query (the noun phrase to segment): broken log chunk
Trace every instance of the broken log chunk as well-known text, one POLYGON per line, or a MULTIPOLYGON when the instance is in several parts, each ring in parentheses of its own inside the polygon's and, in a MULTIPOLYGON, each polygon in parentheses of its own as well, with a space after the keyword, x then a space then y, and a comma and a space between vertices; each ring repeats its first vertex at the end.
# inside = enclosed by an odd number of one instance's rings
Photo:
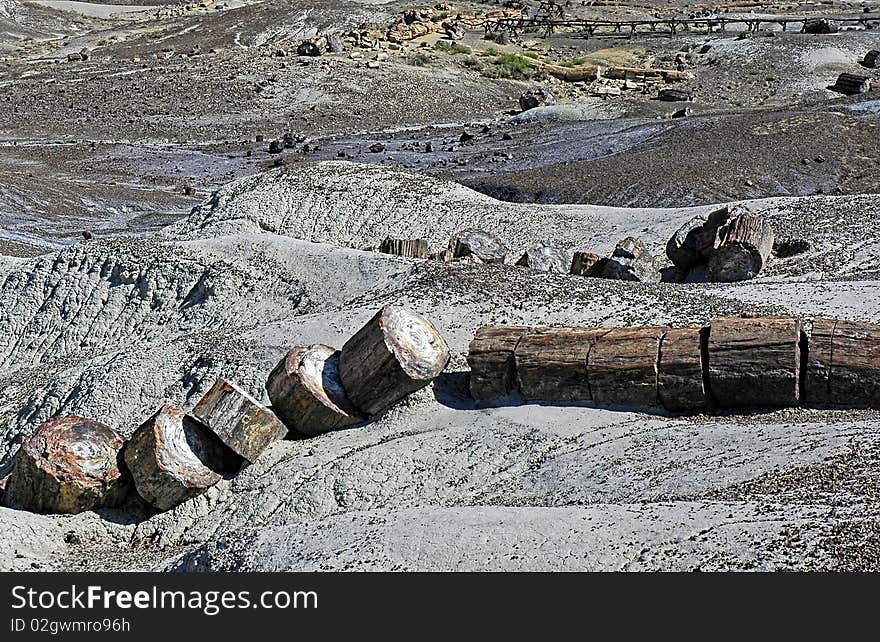
POLYGON ((597 339, 589 352, 587 363, 587 375, 594 403, 607 406, 620 406, 648 408, 658 406, 657 366, 660 341, 667 328, 659 327, 640 327, 636 328, 613 328, 597 339))
POLYGON ((123 457, 137 492, 148 504, 161 511, 169 510, 190 499, 203 493, 222 479, 234 476, 245 462, 206 427, 174 406, 165 404, 135 431, 123 450, 123 457))
POLYGON ((400 306, 386 305, 342 347, 339 363, 339 372, 344 389, 354 406, 367 416, 377 415, 412 393, 428 385, 442 373, 449 360, 449 350, 444 340, 430 321, 400 306))
POLYGON ((661 281, 661 271, 662 267, 656 260, 641 240, 634 237, 628 237, 619 243, 604 266, 601 274, 601 278, 634 281, 638 281, 658 283, 661 281))
POLYGON ((867 76, 847 73, 841 73, 832 89, 847 95, 854 95, 869 92, 872 88, 871 78, 867 76))
POLYGON ((690 327, 669 329, 662 338, 658 363, 658 394, 660 402, 667 411, 678 413, 688 413, 701 412, 707 409, 707 397, 704 382, 703 359, 703 340, 708 337, 708 328, 690 327))
POLYGON ((880 51, 876 50, 870 50, 865 56, 863 62, 864 66, 866 67, 875 69, 880 68, 880 51))
POLYGON ((394 255, 409 258, 427 259, 430 255, 427 239, 397 239, 390 237, 386 237, 380 245, 379 249, 380 253, 394 255))
POLYGON ((565 251, 559 248, 543 244, 539 244, 528 249, 516 263, 516 265, 538 271, 556 273, 569 273, 571 263, 569 254, 565 251))
POLYGON ((119 466, 120 452, 125 440, 112 429, 99 422, 76 416, 60 416, 49 420, 38 427, 33 434, 25 439, 16 455, 3 498, 5 505, 42 513, 75 513, 120 505, 130 488, 128 477, 119 466))
POLYGON ((735 215, 732 208, 725 206, 708 214, 695 216, 682 225, 668 241, 666 247, 666 254, 675 266, 684 274, 696 266, 708 262, 716 246, 717 230, 726 223, 735 215))
POLYGON ((601 273, 608 259, 600 257, 592 252, 574 252, 570 269, 570 274, 582 276, 594 277, 598 277, 601 273))
POLYGON ((364 421, 346 394, 339 375, 339 351, 327 345, 318 344, 307 347, 294 347, 281 360, 269 376, 266 387, 274 412, 288 427, 305 436, 313 436, 355 424, 364 421))
POLYGON ((811 405, 856 408, 880 408, 880 325, 865 322, 816 318, 810 337, 804 389, 804 403, 811 405))
POLYGON ((452 253, 452 257, 457 259, 475 255, 482 263, 503 263, 509 251, 508 247, 494 235, 486 231, 475 229, 466 229, 455 234, 448 243, 448 248, 452 253))
POLYGON ((250 463, 254 462, 271 443, 286 436, 288 430, 275 415, 237 385, 220 377, 193 409, 192 414, 212 431, 231 449, 250 463))
POLYGON ((663 88, 658 93, 658 100, 666 102, 672 102, 691 101, 695 98, 692 90, 679 89, 675 88, 663 88))
POLYGON ((765 265, 773 249, 774 233, 771 227, 764 217, 753 213, 743 213, 736 216, 717 230, 718 244, 709 261, 709 270, 712 280, 716 282, 733 282, 747 280, 755 277, 765 265))
POLYGON ((727 317, 712 319, 708 341, 708 375, 711 397, 720 408, 768 408, 797 406, 799 398, 801 324, 799 319, 782 317, 742 318, 727 317))
POLYGON ((469 345, 467 360, 471 369, 470 378, 470 389, 473 400, 484 401, 506 397, 517 390, 515 351, 520 339, 531 329, 524 327, 500 326, 486 326, 478 329, 469 345))
POLYGON ((587 360, 590 349, 598 337, 605 333, 608 329, 584 328, 535 328, 522 337, 515 349, 516 372, 519 388, 523 398, 530 401, 584 403, 592 401, 587 372, 587 360))
POLYGON ((839 24, 826 18, 807 18, 804 22, 802 29, 804 33, 813 34, 826 34, 837 33, 839 30, 839 24))

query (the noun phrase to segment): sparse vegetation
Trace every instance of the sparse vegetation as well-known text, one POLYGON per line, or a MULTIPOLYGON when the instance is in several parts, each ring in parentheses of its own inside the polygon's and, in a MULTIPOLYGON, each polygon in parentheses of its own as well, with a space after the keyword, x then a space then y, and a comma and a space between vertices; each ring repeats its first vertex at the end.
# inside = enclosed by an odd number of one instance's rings
POLYGON ((453 42, 439 41, 433 46, 436 50, 453 55, 462 54, 468 54, 472 53, 471 48, 461 44, 453 42))
POLYGON ((425 54, 419 52, 410 55, 406 57, 406 63, 412 66, 423 67, 427 66, 431 63, 431 58, 425 54))

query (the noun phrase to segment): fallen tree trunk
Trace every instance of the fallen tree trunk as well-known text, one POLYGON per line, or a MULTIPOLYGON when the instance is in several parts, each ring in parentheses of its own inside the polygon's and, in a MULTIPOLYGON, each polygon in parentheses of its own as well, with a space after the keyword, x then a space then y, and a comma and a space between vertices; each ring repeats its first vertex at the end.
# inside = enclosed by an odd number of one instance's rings
POLYGON ((471 369, 469 386, 473 399, 477 401, 486 401, 506 397, 517 390, 515 351, 520 339, 531 329, 524 327, 496 326, 486 326, 478 329, 473 340, 470 342, 467 360, 471 369))
POLYGON ((880 325, 865 322, 816 318, 810 338, 804 389, 804 403, 811 405, 856 408, 866 407, 880 408, 880 325))
POLYGON ((522 337, 515 349, 516 372, 521 395, 529 401, 587 403, 592 401, 587 373, 587 358, 593 343, 608 329, 582 328, 535 328, 522 337))
POLYGON ((410 258, 427 259, 430 254, 427 240, 423 239, 396 239, 388 236, 380 245, 379 252, 386 254, 410 258))
POLYGON ((780 317, 748 318, 727 317, 712 319, 708 343, 708 375, 712 399, 720 408, 768 408, 797 406, 799 398, 801 324, 799 319, 780 317))
POLYGON ((400 306, 386 305, 360 330, 346 342, 341 351, 339 369, 342 384, 353 405, 367 416, 377 415, 410 394, 428 385, 442 373, 449 360, 449 350, 444 340, 428 320, 400 306))
POLYGON ((709 261, 709 269, 712 280, 716 282, 735 282, 754 278, 765 265, 772 251, 774 240, 773 230, 762 216, 750 213, 743 213, 733 218, 718 230, 718 239, 717 246, 709 261))
POLYGON ((666 329, 661 327, 641 327, 637 328, 614 328, 598 337, 589 352, 587 363, 587 374, 593 402, 600 405, 651 408, 659 405, 658 395, 657 368, 660 342, 666 329))
POLYGON ((193 409, 193 415, 219 437, 229 448, 252 464, 271 443, 285 437, 288 431, 275 415, 237 385, 223 379, 218 379, 211 389, 203 396, 193 409))
POLYGON ((671 412, 680 413, 704 412, 707 408, 707 397, 704 383, 703 356, 704 340, 708 338, 708 328, 689 328, 668 329, 661 342, 658 366, 658 395, 662 406, 671 412))
POLYGON ((339 375, 339 351, 329 346, 319 344, 308 347, 295 347, 290 350, 270 374, 265 386, 275 413, 288 427, 305 436, 313 436, 362 422, 363 418, 356 410, 346 394, 339 375))
POLYGON ((54 418, 39 426, 31 436, 25 438, 16 454, 12 471, 7 480, 3 501, 8 506, 43 513, 75 513, 120 505, 130 488, 128 478, 119 467, 120 452, 124 439, 108 426, 92 420, 76 416, 62 416, 54 418))
POLYGON ((145 501, 158 510, 165 511, 203 493, 222 479, 236 475, 244 461, 222 443, 209 429, 173 406, 166 404, 135 431, 123 450, 123 458, 132 478, 136 491, 145 501))

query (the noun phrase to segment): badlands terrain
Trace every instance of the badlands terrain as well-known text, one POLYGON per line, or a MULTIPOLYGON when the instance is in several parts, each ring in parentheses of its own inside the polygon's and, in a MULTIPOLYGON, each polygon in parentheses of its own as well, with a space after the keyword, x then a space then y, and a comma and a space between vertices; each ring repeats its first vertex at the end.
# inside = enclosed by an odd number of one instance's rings
MULTIPOLYGON (((714 316, 746 313, 827 316, 880 323, 880 93, 846 96, 831 88, 842 72, 880 78, 860 63, 869 50, 880 49, 880 27, 811 34, 767 23, 761 30, 593 37, 566 30, 525 32, 488 40, 478 17, 521 6, 473 3, 432 8, 425 16, 477 16, 452 39, 440 29, 409 39, 388 37, 414 4, 368 0, 249 0, 170 6, 143 0, 107 3, 0 0, 0 480, 8 473, 21 440, 53 415, 77 414, 106 423, 127 436, 165 401, 190 409, 219 376, 233 380, 266 403, 265 377, 292 345, 342 344, 386 302, 403 305, 431 319, 450 345, 452 360, 439 379, 368 424, 307 439, 280 440, 236 477, 163 514, 137 504, 65 517, 0 508, 0 570, 879 570, 880 559, 880 415, 874 410, 797 409, 677 417, 628 409, 524 403, 475 404, 468 391, 467 346, 477 327, 488 324, 617 326, 706 324, 714 316), (662 262, 668 237, 691 217, 737 202, 766 217, 780 240, 797 240, 798 254, 777 253, 755 279, 736 283, 639 283, 543 272, 513 265, 525 250, 538 242, 607 256, 624 237, 639 236, 662 262), (374 251, 384 238, 424 239, 438 252, 458 230, 477 227, 494 233, 512 248, 506 264, 407 259, 374 251), (673 83, 609 79, 561 80, 549 71, 592 66, 677 70, 685 75, 673 83), (340 51, 298 57, 303 40, 340 33, 340 51), (522 112, 518 98, 541 86, 555 102, 522 112), (658 101, 665 86, 692 92, 691 102, 658 101)), ((710 3, 622 1, 566 4, 564 15, 619 20, 689 15, 753 13, 812 17, 880 14, 875 2, 710 3)))

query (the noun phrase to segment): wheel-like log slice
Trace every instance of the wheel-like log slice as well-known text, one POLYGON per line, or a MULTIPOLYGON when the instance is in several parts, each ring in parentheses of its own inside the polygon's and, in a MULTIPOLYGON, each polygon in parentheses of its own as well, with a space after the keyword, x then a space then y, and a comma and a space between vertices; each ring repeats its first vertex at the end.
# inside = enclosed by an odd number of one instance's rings
POLYGON ((857 408, 862 407, 880 407, 880 325, 865 322, 816 318, 809 341, 809 353, 805 380, 804 403, 811 405, 857 408))
POLYGON ((622 406, 638 408, 658 407, 657 365, 660 341, 666 329, 661 327, 641 327, 637 328, 618 328, 612 329, 598 338, 589 353, 587 361, 587 373, 594 403, 607 406, 622 406))
POLYGON ((475 255, 482 263, 503 263, 509 251, 508 247, 494 235, 486 231, 475 229, 466 229, 455 234, 449 241, 448 248, 452 253, 453 258, 462 258, 475 255))
POLYGON ((773 249, 774 235, 772 228, 763 216, 751 213, 744 213, 735 217, 718 230, 718 244, 709 261, 709 269, 712 280, 716 282, 734 282, 754 278, 764 266, 773 249))
POLYGON ((708 262, 716 246, 718 228, 726 224, 734 214, 732 208, 725 206, 706 215, 699 215, 692 218, 680 227, 667 242, 666 251, 667 256, 682 273, 686 273, 696 266, 708 262))
POLYGON ((427 259, 430 255, 428 243, 426 239, 396 239, 388 236, 380 245, 379 250, 381 253, 399 256, 407 258, 427 259))
POLYGON ((449 360, 449 351, 445 341, 430 321, 400 306, 386 305, 342 347, 339 363, 339 372, 344 389, 354 406, 367 416, 377 415, 410 394, 428 385, 442 373, 449 360))
POLYGON ((42 513, 75 513, 120 505, 130 488, 128 477, 119 466, 120 453, 124 439, 108 426, 92 420, 76 416, 62 416, 54 418, 39 426, 33 434, 25 439, 16 455, 12 472, 8 479, 3 499, 6 505, 42 513))
POLYGON ((293 347, 269 375, 266 387, 274 412, 288 427, 305 436, 313 436, 355 424, 364 421, 346 394, 339 375, 339 351, 327 345, 318 344, 310 347, 293 347))
POLYGON ((676 413, 693 413, 705 411, 707 407, 707 397, 704 383, 703 360, 703 342, 708 336, 708 328, 689 327, 668 329, 661 342, 658 366, 658 394, 661 403, 666 410, 676 413))
POLYGON ((243 460, 224 444, 206 427, 176 407, 165 404, 135 431, 123 450, 123 457, 137 492, 145 501, 160 511, 169 510, 186 501, 203 493, 222 479, 234 476, 243 465, 243 460))
POLYGON ((608 259, 600 257, 594 253, 578 251, 574 253, 571 264, 570 273, 574 275, 593 277, 599 277, 608 259))
POLYGON ((536 328, 522 337, 515 350, 516 373, 521 394, 528 401, 575 403, 587 403, 592 401, 587 372, 587 360, 590 349, 598 338, 609 330, 593 328, 536 328))
POLYGON ((506 397, 517 390, 515 351, 520 339, 531 329, 524 327, 498 326, 486 326, 478 329, 473 340, 470 342, 467 360, 471 369, 470 378, 470 389, 473 399, 477 401, 486 401, 506 397))
POLYGON ((604 266, 601 274, 602 278, 633 281, 654 282, 660 282, 662 266, 658 263, 642 241, 638 238, 628 237, 619 243, 604 266))
POLYGON ((221 378, 217 380, 213 386, 200 400, 193 409, 193 415, 219 437, 229 448, 252 464, 272 442, 284 438, 288 431, 281 421, 269 410, 241 388, 233 383, 221 378))
POLYGON ((785 407, 797 406, 799 398, 801 324, 799 319, 782 317, 744 318, 728 317, 713 319, 708 340, 708 375, 711 395, 718 407, 741 409, 785 407))
POLYGON ((516 265, 538 271, 557 273, 569 273, 571 262, 570 256, 567 252, 559 248, 541 244, 528 249, 516 263, 516 265))

